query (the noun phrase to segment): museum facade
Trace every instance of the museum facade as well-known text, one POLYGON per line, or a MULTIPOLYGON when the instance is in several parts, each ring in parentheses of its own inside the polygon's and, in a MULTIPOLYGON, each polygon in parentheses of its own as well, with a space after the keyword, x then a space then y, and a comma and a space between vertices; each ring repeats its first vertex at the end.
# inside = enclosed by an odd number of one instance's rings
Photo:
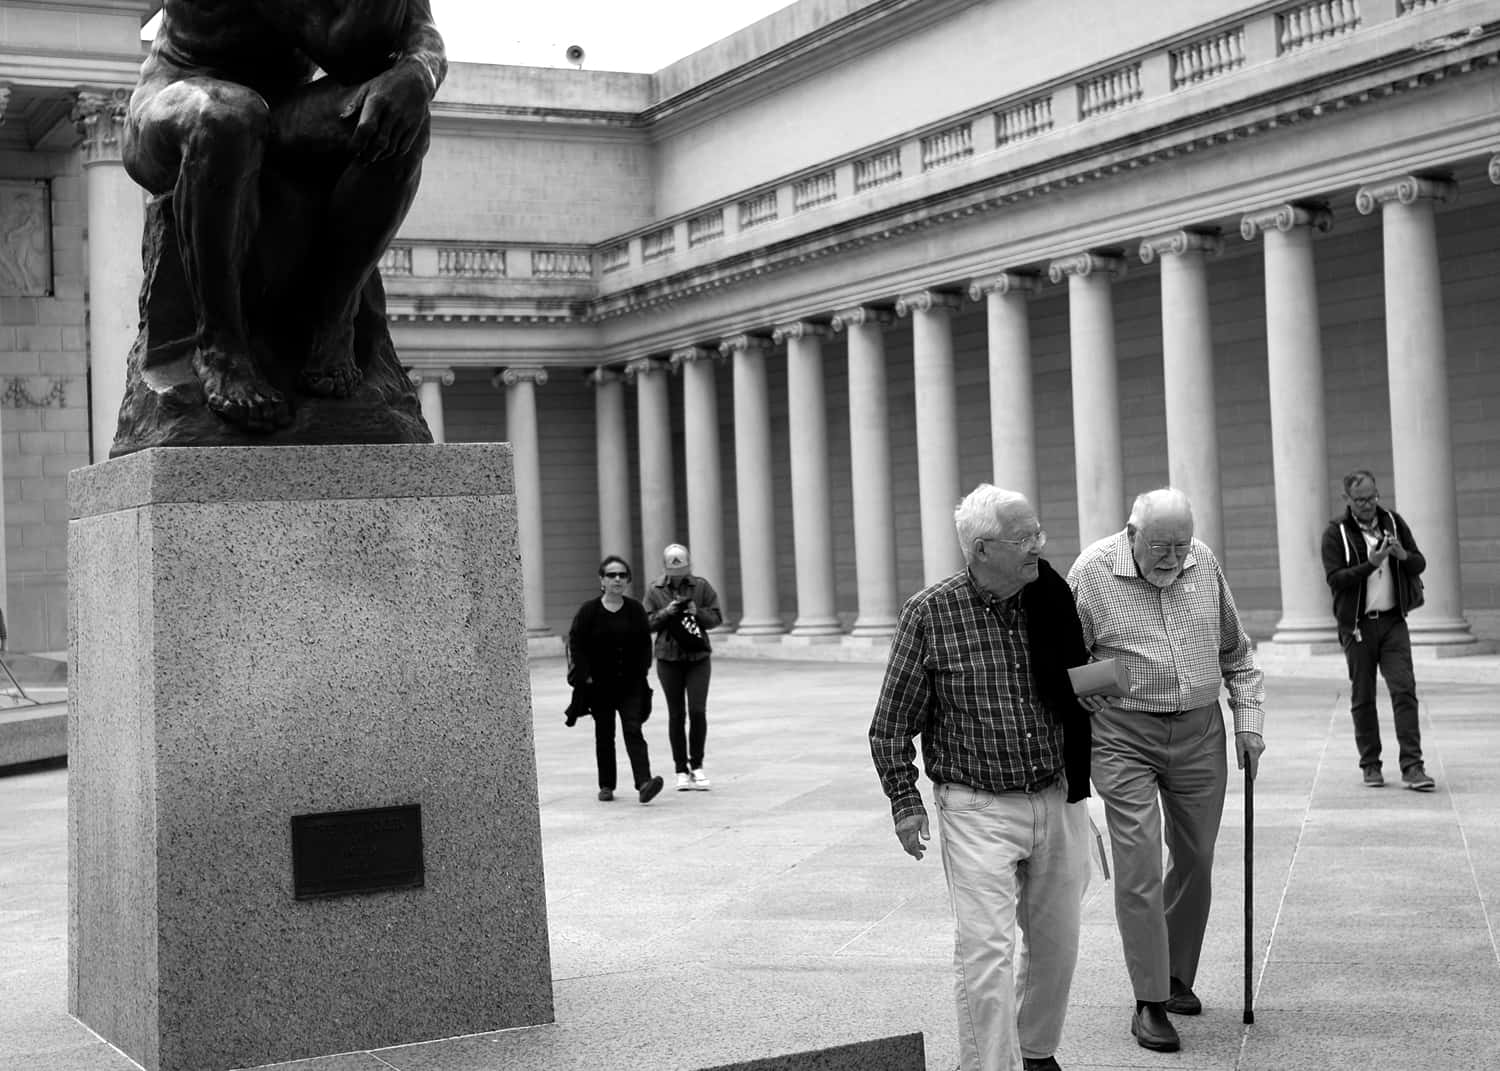
MULTIPOLYGON (((395 341, 437 439, 513 443, 528 632, 545 646, 593 592, 599 556, 622 552, 636 564, 638 595, 666 542, 684 541, 725 600, 731 645, 879 646, 907 594, 962 565, 951 522, 955 501, 981 480, 1025 491, 1048 530, 1047 556, 1062 570, 1086 543, 1121 527, 1134 493, 1171 482, 1193 497, 1200 536, 1221 552, 1243 614, 1258 637, 1296 648, 1334 638, 1318 545, 1347 469, 1369 467, 1428 555, 1427 604, 1412 620, 1415 642, 1457 651, 1500 630, 1500 4, 1492 0, 1330 0, 1252 4, 1205 0, 1133 4, 1070 0, 803 0, 653 75, 454 64, 437 100, 422 192, 382 262, 395 341)), ((119 165, 119 120, 139 63, 138 30, 155 5, 111 0, 0 2, 0 429, 3 438, 6 608, 15 647, 53 650, 66 644, 66 472, 107 455, 136 316, 143 198, 119 165)))

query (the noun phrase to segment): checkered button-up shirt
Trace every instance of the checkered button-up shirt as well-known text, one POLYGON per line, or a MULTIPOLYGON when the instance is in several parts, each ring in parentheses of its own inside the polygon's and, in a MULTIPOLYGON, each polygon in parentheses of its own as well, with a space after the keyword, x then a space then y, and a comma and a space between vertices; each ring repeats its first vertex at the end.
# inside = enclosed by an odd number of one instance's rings
POLYGON ((908 599, 901 611, 870 733, 872 757, 896 821, 925 811, 917 783, 914 736, 922 735, 923 764, 933 783, 958 782, 990 792, 1024 789, 1048 780, 1063 769, 1063 730, 1039 699, 1033 677, 1025 613, 1016 598, 999 604, 978 589, 966 571, 931 586, 908 599))
POLYGON ((1138 573, 1127 530, 1089 545, 1077 558, 1067 577, 1076 597, 1085 643, 1096 659, 1117 658, 1129 671, 1133 695, 1114 701, 1120 709, 1162 714, 1191 709, 1215 702, 1226 685, 1236 731, 1263 732, 1264 683, 1221 566, 1207 545, 1194 538, 1182 572, 1168 588, 1158 589, 1138 573))

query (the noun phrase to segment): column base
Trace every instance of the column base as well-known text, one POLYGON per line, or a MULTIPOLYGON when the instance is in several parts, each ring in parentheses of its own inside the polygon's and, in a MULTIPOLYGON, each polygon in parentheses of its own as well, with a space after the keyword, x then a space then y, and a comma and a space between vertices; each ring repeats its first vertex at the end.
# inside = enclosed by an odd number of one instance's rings
POLYGON ((836 618, 824 618, 822 619, 800 619, 795 622, 789 636, 796 637, 840 636, 844 633, 842 623, 836 618))
POLYGON ((736 629, 736 635, 743 637, 783 636, 786 631, 784 624, 779 619, 757 621, 752 619, 741 619, 736 629))
POLYGON ((1413 647, 1421 646, 1470 646, 1477 642, 1470 630, 1470 625, 1461 617, 1452 616, 1439 618, 1428 617, 1420 608, 1413 617, 1408 618, 1408 625, 1413 647))
POLYGON ((1322 615, 1317 617, 1303 618, 1284 617, 1276 626, 1271 642, 1279 645, 1284 644, 1296 645, 1305 644, 1317 645, 1331 644, 1338 650, 1337 626, 1331 615, 1322 615))
POLYGON ((897 622, 894 617, 882 617, 878 618, 862 617, 855 621, 848 635, 852 637, 866 637, 887 639, 894 634, 897 622))
POLYGON ((782 637, 782 642, 785 646, 794 647, 804 647, 838 645, 843 639, 842 633, 799 633, 794 631, 782 637))

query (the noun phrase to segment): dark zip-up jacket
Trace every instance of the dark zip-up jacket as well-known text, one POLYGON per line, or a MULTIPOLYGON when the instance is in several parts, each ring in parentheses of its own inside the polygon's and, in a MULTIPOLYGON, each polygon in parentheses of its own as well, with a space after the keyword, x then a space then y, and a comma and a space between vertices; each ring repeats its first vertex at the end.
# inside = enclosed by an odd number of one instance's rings
MULTIPOLYGON (((1346 508, 1344 514, 1331 520, 1322 537, 1321 555, 1327 581, 1333 595, 1333 612, 1339 628, 1349 630, 1356 628, 1365 611, 1366 582, 1376 569, 1369 561, 1369 551, 1362 531, 1350 508, 1346 508)), ((1427 563, 1405 521, 1396 513, 1377 506, 1375 520, 1381 531, 1394 534, 1409 556, 1402 562, 1393 555, 1386 559, 1393 572, 1398 607, 1403 618, 1417 600, 1418 576, 1425 571, 1427 563)))

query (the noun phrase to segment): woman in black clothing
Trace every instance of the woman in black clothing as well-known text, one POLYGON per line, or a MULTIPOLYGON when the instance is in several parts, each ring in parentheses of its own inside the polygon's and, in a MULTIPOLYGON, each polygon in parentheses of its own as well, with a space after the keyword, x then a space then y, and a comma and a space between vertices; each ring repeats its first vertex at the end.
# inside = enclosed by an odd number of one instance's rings
MULTIPOLYGON (((624 594, 631 578, 631 567, 622 557, 610 555, 599 566, 601 596, 582 604, 567 633, 568 683, 580 693, 594 719, 600 801, 612 801, 616 782, 615 717, 618 713, 640 803, 650 802, 662 789, 663 779, 650 773, 648 750, 641 727, 648 713, 650 692, 647 676, 652 656, 652 636, 643 605, 624 594)), ((574 720, 570 707, 569 725, 574 720)))

